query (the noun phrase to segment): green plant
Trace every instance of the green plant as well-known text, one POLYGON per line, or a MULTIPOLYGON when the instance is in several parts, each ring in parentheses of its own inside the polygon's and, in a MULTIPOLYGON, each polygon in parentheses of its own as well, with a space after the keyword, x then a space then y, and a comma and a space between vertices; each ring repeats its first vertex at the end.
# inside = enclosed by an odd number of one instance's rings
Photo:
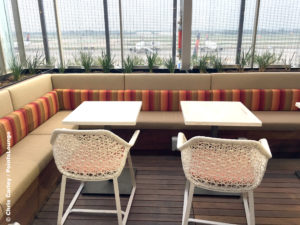
POLYGON ((169 58, 164 60, 164 66, 168 69, 170 73, 174 73, 175 71, 175 63, 172 58, 173 57, 169 57, 169 58))
POLYGON ((87 73, 91 71, 91 66, 93 65, 94 61, 92 54, 93 53, 87 52, 82 52, 81 50, 80 55, 80 65, 83 66, 84 69, 87 73))
POLYGON ((245 67, 245 66, 249 65, 249 64, 251 60, 251 48, 248 48, 250 49, 246 52, 243 50, 241 53, 240 58, 239 56, 238 68, 239 72, 243 72, 245 67))
POLYGON ((287 58, 289 59, 286 58, 282 59, 282 62, 284 66, 286 71, 290 71, 292 66, 292 61, 294 57, 295 53, 295 51, 292 56, 293 57, 287 58))
POLYGON ((275 53, 271 53, 268 51, 267 51, 261 55, 257 55, 257 53, 254 58, 255 63, 257 64, 259 68, 259 72, 263 72, 266 71, 266 68, 271 65, 273 64, 281 58, 282 54, 281 54, 277 57, 275 53))
POLYGON ((61 63, 59 66, 58 71, 59 69, 59 73, 64 73, 65 72, 65 68, 64 63, 61 63))
POLYGON ((113 70, 114 66, 114 59, 109 55, 102 52, 102 54, 99 58, 98 56, 98 61, 103 70, 104 73, 109 73, 112 68, 113 70))
POLYGON ((13 58, 9 66, 10 70, 11 70, 15 81, 18 81, 20 79, 23 69, 23 67, 20 61, 15 58, 13 58))
POLYGON ((199 72, 202 73, 206 73, 207 71, 207 70, 209 63, 210 57, 207 55, 200 57, 199 62, 198 60, 198 64, 199 72))
POLYGON ((217 72, 223 72, 223 65, 221 57, 213 55, 211 56, 209 56, 210 65, 211 65, 213 69, 217 70, 217 72))
POLYGON ((29 74, 35 74, 37 71, 39 66, 43 65, 44 63, 45 58, 39 53, 39 52, 38 50, 35 55, 33 57, 29 57, 26 59, 26 63, 29 74))
POLYGON ((127 73, 132 73, 133 69, 133 68, 135 65, 134 59, 129 56, 127 56, 127 57, 123 62, 124 68, 124 72, 127 73))
POLYGON ((141 58, 137 56, 134 56, 133 58, 134 66, 140 65, 144 65, 145 63, 145 61, 141 58))
POLYGON ((154 54, 146 54, 147 62, 150 73, 154 72, 153 71, 154 66, 158 65, 159 61, 158 63, 158 54, 156 53, 152 53, 154 54))

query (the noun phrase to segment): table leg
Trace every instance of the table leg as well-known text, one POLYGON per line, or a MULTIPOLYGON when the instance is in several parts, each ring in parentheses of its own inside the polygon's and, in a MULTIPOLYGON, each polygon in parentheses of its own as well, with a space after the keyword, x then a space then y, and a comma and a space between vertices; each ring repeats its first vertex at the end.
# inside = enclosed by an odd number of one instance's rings
MULTIPOLYGON (((85 182, 84 188, 83 189, 81 193, 89 195, 88 194, 92 195, 96 194, 101 195, 114 195, 114 191, 113 184, 112 180, 106 180, 108 181, 89 182, 85 182)), ((122 173, 121 174, 118 179, 119 185, 119 189, 120 195, 129 195, 131 194, 132 186, 130 173, 130 169, 128 168, 124 168, 122 173)), ((134 167, 134 172, 136 175, 136 170, 134 167)))
POLYGON ((296 170, 298 171, 295 171, 295 175, 299 178, 300 178, 300 170, 296 170))
POLYGON ((218 126, 211 126, 211 137, 218 137, 218 126))

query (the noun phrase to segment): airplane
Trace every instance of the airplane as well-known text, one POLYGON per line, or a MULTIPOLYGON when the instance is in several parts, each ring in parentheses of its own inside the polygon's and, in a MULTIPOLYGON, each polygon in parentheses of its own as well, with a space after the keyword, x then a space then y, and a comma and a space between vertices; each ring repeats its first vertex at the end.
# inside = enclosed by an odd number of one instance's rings
POLYGON ((201 51, 222 51, 223 49, 222 47, 218 47, 217 43, 212 41, 205 41, 204 43, 204 47, 201 47, 201 51))
POLYGON ((138 42, 134 45, 136 46, 132 48, 130 48, 130 51, 132 51, 136 53, 147 53, 145 54, 150 53, 157 53, 159 49, 159 44, 155 43, 154 41, 152 42, 148 42, 140 41, 142 42, 138 42))

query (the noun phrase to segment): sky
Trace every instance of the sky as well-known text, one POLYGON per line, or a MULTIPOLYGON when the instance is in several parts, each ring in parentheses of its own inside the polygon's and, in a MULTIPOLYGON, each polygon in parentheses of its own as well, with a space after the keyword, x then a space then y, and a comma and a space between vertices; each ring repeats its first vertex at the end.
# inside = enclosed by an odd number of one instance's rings
MULTIPOLYGON (((147 30, 165 32, 172 32, 173 0, 122 0, 123 26, 123 31, 138 31, 147 30)), ((240 10, 240 0, 193 0, 193 4, 192 31, 205 30, 209 31, 222 30, 237 30, 238 26, 240 10)), ((104 31, 103 0, 57 0, 59 9, 60 22, 62 31, 82 31, 86 30, 99 31, 104 31)), ((259 29, 264 29, 279 30, 284 28, 288 30, 293 29, 300 29, 300 7, 299 0, 261 0, 261 5, 259 25, 259 29)), ((40 32, 39 14, 37 0, 19 0, 19 6, 23 32, 40 32)), ((119 0, 108 0, 109 22, 110 31, 119 31, 119 0)), ((244 29, 251 30, 253 27, 256 0, 246 0, 244 29)), ((55 25, 53 5, 53 0, 44 0, 44 4, 47 26, 47 30, 51 32, 55 31, 55 25)), ((4 0, 8 5, 10 9, 10 0, 4 0)), ((180 1, 178 0, 178 7, 180 1)))

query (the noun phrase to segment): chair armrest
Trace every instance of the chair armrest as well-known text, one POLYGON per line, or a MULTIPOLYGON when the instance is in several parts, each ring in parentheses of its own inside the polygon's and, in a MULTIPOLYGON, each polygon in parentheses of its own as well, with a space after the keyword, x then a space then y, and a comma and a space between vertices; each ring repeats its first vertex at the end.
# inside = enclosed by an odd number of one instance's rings
POLYGON ((177 147, 180 151, 182 149, 180 149, 187 140, 185 136, 182 132, 180 132, 178 133, 177 142, 177 147))
POLYGON ((272 158, 272 154, 267 141, 264 137, 264 139, 260 139, 259 141, 261 144, 263 148, 264 152, 268 158, 268 159, 272 158))
POLYGON ((137 139, 138 135, 139 137, 140 130, 136 130, 133 135, 129 142, 129 145, 132 147, 135 143, 137 139))

